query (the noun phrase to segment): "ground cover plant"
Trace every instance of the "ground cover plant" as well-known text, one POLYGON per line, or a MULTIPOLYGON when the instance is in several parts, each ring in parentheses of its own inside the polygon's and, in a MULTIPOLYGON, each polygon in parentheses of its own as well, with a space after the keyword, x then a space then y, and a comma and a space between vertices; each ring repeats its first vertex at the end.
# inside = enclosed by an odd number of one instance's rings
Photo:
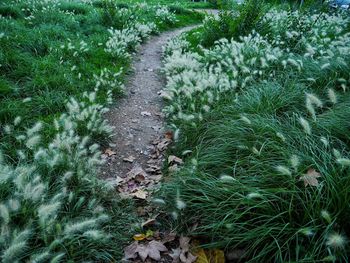
POLYGON ((135 222, 130 202, 120 200, 111 186, 97 177, 99 168, 102 163, 100 145, 108 142, 112 129, 103 118, 108 106, 123 92, 123 80, 129 66, 131 55, 143 41, 160 31, 200 21, 201 16, 190 12, 175 13, 164 6, 148 5, 144 3, 121 5, 113 1, 95 1, 27 0, 9 1, 0 2, 0 230, 0 262, 117 262, 121 259, 123 246, 131 231, 131 224, 135 222))
MULTIPOLYGON (((170 41, 164 49, 164 70, 168 83, 161 94, 167 102, 164 111, 177 139, 177 145, 170 153, 183 158, 186 163, 164 187, 160 194, 180 229, 200 238, 204 246, 220 248, 239 253, 246 262, 348 262, 350 250, 348 240, 350 236, 348 218, 350 212, 349 201, 350 168, 349 141, 349 81, 350 35, 349 28, 350 18, 348 12, 308 9, 296 10, 286 6, 262 5, 256 20, 244 28, 233 27, 230 38, 219 38, 207 43, 207 48, 197 45, 207 38, 206 31, 212 30, 211 25, 220 22, 214 16, 207 19, 203 28, 170 41)), ((231 12, 221 16, 233 16, 231 21, 242 20, 241 13, 231 12)), ((252 0, 241 8, 252 9, 252 0)))

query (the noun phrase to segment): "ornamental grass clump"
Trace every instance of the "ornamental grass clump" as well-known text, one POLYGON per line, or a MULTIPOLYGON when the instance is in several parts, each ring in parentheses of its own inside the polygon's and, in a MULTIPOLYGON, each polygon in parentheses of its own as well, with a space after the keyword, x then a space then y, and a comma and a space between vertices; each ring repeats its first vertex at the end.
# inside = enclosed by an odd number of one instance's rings
POLYGON ((47 145, 41 142, 40 138, 43 125, 38 123, 24 133, 16 131, 15 127, 11 127, 12 132, 19 142, 17 149, 21 161, 17 164, 12 164, 1 154, 0 185, 1 191, 0 218, 1 231, 0 246, 0 256, 3 262, 29 261, 34 262, 46 262, 52 260, 66 261, 73 260, 109 261, 120 256, 120 251, 113 248, 117 244, 121 244, 123 237, 122 223, 129 222, 128 216, 120 211, 122 203, 114 193, 112 187, 95 176, 99 167, 103 162, 99 148, 94 142, 98 138, 103 138, 111 134, 111 129, 102 116, 107 109, 96 103, 96 92, 84 95, 85 99, 79 102, 72 98, 67 105, 67 112, 54 121, 56 134, 47 145))
POLYGON ((203 246, 242 251, 242 260, 250 262, 324 262, 331 261, 348 262, 350 251, 348 240, 350 236, 348 219, 350 195, 348 189, 350 185, 350 139, 349 135, 350 123, 349 64, 350 60, 349 37, 349 17, 336 13, 310 13, 271 9, 257 23, 253 31, 232 40, 220 39, 211 48, 191 47, 190 39, 174 40, 165 47, 165 72, 168 82, 162 94, 167 100, 165 111, 169 124, 179 135, 178 143, 171 153, 183 157, 185 164, 163 188, 160 195, 170 213, 184 232, 191 230, 191 234, 202 238, 203 246), (179 206, 179 200, 186 205, 179 206))
POLYGON ((172 12, 165 6, 158 6, 156 9, 155 15, 158 20, 161 23, 170 24, 175 24, 177 21, 177 19, 174 12, 172 12))
MULTIPOLYGON (((100 145, 107 146, 113 129, 104 118, 107 108, 123 90, 123 79, 130 65, 130 56, 142 42, 161 29, 165 31, 176 24, 161 22, 166 19, 174 20, 175 15, 170 12, 168 17, 156 16, 157 7, 146 3, 134 4, 118 4, 114 1, 76 0, 72 1, 54 0, 2 0, 0 4, 0 262, 119 262, 131 233, 135 219, 130 201, 121 200, 111 185, 98 177, 103 161, 100 145)), ((193 19, 189 14, 180 16, 183 25, 200 20, 198 16, 193 19)))

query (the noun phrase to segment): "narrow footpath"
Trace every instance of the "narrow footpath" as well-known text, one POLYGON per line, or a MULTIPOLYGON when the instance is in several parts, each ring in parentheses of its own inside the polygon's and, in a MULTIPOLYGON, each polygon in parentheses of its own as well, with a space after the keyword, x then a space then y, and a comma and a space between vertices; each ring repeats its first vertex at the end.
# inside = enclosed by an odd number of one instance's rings
POLYGON ((103 177, 112 181, 118 178, 124 178, 134 168, 141 167, 146 170, 146 164, 153 153, 153 148, 151 142, 160 137, 164 132, 164 121, 161 113, 162 105, 162 100, 159 93, 165 84, 165 80, 160 71, 162 64, 162 48, 168 40, 184 32, 189 30, 194 27, 183 28, 163 33, 158 36, 155 36, 142 45, 135 57, 131 68, 132 72, 125 86, 126 96, 117 102, 116 106, 112 108, 106 116, 108 121, 115 129, 112 141, 113 147, 107 151, 107 163, 103 170, 103 177))

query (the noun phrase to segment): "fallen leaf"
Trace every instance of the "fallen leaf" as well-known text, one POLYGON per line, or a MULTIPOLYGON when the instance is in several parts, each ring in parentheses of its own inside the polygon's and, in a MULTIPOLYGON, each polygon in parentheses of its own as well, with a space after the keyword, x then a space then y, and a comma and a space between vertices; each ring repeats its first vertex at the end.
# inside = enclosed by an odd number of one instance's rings
POLYGON ((161 171, 161 167, 157 165, 155 165, 149 164, 145 170, 146 172, 153 173, 159 173, 161 171))
POLYGON ((165 138, 171 140, 173 139, 173 132, 171 131, 167 131, 165 134, 165 138))
POLYGON ((192 263, 196 261, 197 257, 192 254, 189 252, 181 252, 180 257, 181 262, 184 263, 192 263))
POLYGON ((300 178, 304 183, 305 187, 309 185, 312 186, 318 186, 319 184, 318 180, 317 178, 321 177, 321 174, 314 169, 309 169, 308 172, 301 177, 300 178))
POLYGON ((142 260, 145 261, 146 258, 148 257, 157 261, 158 261, 161 259, 160 252, 164 252, 169 250, 161 243, 157 241, 153 240, 146 245, 139 245, 136 251, 139 255, 142 260))
POLYGON ((146 178, 145 177, 143 174, 139 174, 135 176, 135 180, 140 183, 144 181, 145 181, 146 178))
POLYGON ((177 235, 176 233, 172 232, 165 234, 162 240, 162 241, 164 244, 170 242, 174 241, 176 239, 177 235))
POLYGON ((145 239, 146 237, 146 235, 144 234, 135 234, 133 237, 134 240, 137 241, 141 241, 145 239))
POLYGON ((144 222, 143 222, 141 226, 142 226, 142 228, 146 226, 153 225, 156 221, 156 219, 154 218, 150 219, 149 219, 144 222))
POLYGON ((133 163, 136 158, 132 156, 130 156, 128 157, 123 159, 124 162, 128 162, 133 163))
POLYGON ((104 153, 109 157, 114 156, 112 155, 116 155, 116 152, 112 150, 109 148, 105 150, 104 153))
POLYGON ((171 142, 171 140, 169 139, 164 139, 160 141, 157 145, 157 149, 162 152, 167 149, 167 147, 171 142))
POLYGON ((173 259, 172 262, 173 263, 180 263, 180 259, 181 249, 179 248, 175 249, 172 249, 172 253, 169 253, 169 256, 173 259))
POLYGON ((189 251, 189 246, 190 238, 188 237, 181 236, 179 239, 180 244, 180 248, 185 251, 189 251))
POLYGON ((136 198, 145 200, 147 198, 147 194, 149 194, 145 191, 140 189, 141 190, 138 190, 134 193, 131 194, 131 196, 136 197, 136 198))
POLYGON ((213 249, 205 250, 201 248, 200 250, 199 248, 195 254, 197 257, 196 263, 225 263, 225 256, 223 251, 218 249, 213 249))
POLYGON ((141 111, 141 115, 145 117, 146 116, 151 116, 151 113, 147 111, 143 111, 142 113, 141 111))
POLYGON ((190 238, 188 237, 181 236, 179 240, 181 251, 180 255, 180 259, 182 263, 189 263, 196 262, 194 261, 198 258, 191 253, 190 252, 190 238))
POLYGON ((170 155, 168 158, 168 164, 174 163, 175 164, 183 164, 183 160, 180 158, 173 155, 170 155))
POLYGON ((129 178, 134 178, 138 175, 143 175, 141 176, 146 177, 147 175, 147 174, 141 167, 137 166, 133 168, 131 168, 133 169, 129 171, 126 176, 129 178))
POLYGON ((124 257, 126 260, 130 259, 134 259, 138 256, 137 255, 138 242, 136 242, 138 241, 134 242, 128 246, 124 249, 124 257))

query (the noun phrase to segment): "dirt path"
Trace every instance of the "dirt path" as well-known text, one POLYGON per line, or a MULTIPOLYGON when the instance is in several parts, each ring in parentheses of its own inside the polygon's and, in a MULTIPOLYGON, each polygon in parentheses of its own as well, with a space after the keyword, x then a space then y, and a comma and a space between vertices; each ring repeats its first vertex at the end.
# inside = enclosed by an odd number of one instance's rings
POLYGON ((196 9, 197 12, 199 12, 211 15, 218 16, 219 14, 219 10, 215 9, 196 9))
POLYGON ((103 177, 110 180, 114 180, 118 176, 122 178, 134 167, 144 167, 150 157, 152 148, 150 142, 158 137, 163 133, 164 122, 161 114, 162 104, 162 100, 157 93, 164 87, 165 81, 160 72, 162 64, 162 48, 169 39, 189 30, 194 27, 186 27, 184 28, 167 32, 151 38, 148 42, 141 47, 138 53, 135 57, 132 66, 133 71, 126 85, 126 97, 118 101, 116 107, 113 107, 106 116, 110 124, 114 126, 115 130, 112 142, 115 146, 111 148, 113 155, 107 159, 107 164, 103 171, 103 177))

